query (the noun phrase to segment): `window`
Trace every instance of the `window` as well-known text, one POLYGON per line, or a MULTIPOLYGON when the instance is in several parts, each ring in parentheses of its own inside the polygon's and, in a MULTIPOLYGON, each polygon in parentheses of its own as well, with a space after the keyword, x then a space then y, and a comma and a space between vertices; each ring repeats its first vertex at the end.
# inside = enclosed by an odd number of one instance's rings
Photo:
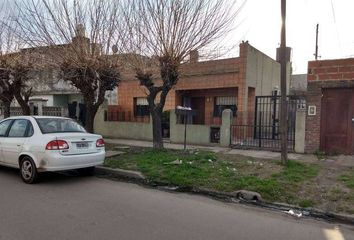
POLYGON ((214 101, 214 114, 213 112, 214 117, 220 117, 222 116, 222 112, 226 109, 230 109, 233 113, 233 116, 236 116, 237 110, 236 97, 230 96, 231 97, 223 96, 221 97, 216 97, 214 101))
POLYGON ((27 120, 19 119, 17 120, 15 120, 11 127, 10 131, 9 132, 8 137, 25 137, 27 127, 28 123, 28 121, 27 120))
POLYGON ((34 132, 33 126, 30 121, 29 123, 28 121, 29 127, 28 125, 28 130, 26 136, 26 137, 30 137, 33 136, 34 132))
POLYGON ((71 132, 86 132, 86 130, 80 125, 76 122, 70 119, 60 118, 37 118, 36 120, 43 134, 50 133, 71 132))
POLYGON ((149 107, 148 103, 147 98, 140 97, 138 98, 134 98, 134 112, 135 116, 141 117, 142 116, 149 116, 150 114, 149 107))
POLYGON ((5 136, 8 129, 12 121, 13 120, 7 120, 1 123, 0 124, 0 137, 4 137, 5 136))

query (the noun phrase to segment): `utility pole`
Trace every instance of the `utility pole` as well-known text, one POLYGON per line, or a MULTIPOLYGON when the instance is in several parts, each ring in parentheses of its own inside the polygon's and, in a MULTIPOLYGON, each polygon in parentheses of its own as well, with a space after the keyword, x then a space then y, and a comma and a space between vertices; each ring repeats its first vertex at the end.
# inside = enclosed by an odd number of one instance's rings
POLYGON ((319 24, 317 24, 316 27, 316 41, 315 52, 314 56, 315 54, 315 59, 317 62, 318 58, 318 42, 319 28, 319 24))
POLYGON ((281 140, 281 160, 282 164, 287 165, 288 161, 287 151, 288 141, 287 137, 288 133, 287 114, 287 89, 286 85, 287 81, 287 72, 286 39, 286 0, 281 0, 281 16, 282 20, 281 35, 280 55, 281 73, 281 116, 280 120, 281 140))

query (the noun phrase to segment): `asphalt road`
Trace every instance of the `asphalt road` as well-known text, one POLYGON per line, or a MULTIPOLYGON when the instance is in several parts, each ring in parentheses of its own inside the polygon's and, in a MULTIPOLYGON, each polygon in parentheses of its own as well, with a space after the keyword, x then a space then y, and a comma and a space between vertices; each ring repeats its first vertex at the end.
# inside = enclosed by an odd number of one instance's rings
POLYGON ((339 226, 308 219, 296 219, 281 213, 277 213, 235 204, 227 204, 203 197, 185 194, 168 193, 131 184, 92 177, 87 178, 54 174, 47 175, 38 185, 27 185, 22 183, 15 170, 0 167, 0 240, 19 240, 86 239, 120 239, 200 239, 204 240, 209 239, 217 240, 228 239, 246 239, 253 240, 262 239, 271 240, 280 239, 285 240, 298 239, 311 240, 309 239, 347 240, 354 239, 354 227, 339 226))

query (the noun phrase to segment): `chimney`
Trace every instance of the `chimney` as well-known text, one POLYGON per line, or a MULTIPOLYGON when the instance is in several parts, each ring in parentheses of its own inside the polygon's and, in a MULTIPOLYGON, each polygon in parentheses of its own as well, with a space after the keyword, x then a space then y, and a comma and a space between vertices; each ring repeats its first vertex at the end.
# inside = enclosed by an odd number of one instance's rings
POLYGON ((197 63, 199 59, 199 54, 198 50, 193 50, 191 51, 190 52, 190 63, 197 63))
POLYGON ((85 52, 90 51, 90 39, 84 36, 86 35, 85 30, 85 26, 82 24, 77 24, 76 27, 75 31, 75 35, 72 39, 72 44, 76 47, 82 48, 80 49, 85 52))
POLYGON ((84 38, 85 36, 85 28, 83 24, 77 24, 76 26, 75 33, 75 37, 79 37, 84 38))

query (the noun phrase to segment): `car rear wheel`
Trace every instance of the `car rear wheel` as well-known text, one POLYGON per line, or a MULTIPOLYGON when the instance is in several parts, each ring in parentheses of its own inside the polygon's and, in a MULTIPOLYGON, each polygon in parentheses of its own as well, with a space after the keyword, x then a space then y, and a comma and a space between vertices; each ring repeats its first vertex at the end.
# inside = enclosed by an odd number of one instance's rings
POLYGON ((86 168, 82 168, 77 170, 80 175, 83 176, 93 176, 95 171, 95 167, 90 167, 86 168))
POLYGON ((35 183, 38 179, 38 172, 34 162, 30 157, 26 156, 21 160, 20 165, 20 172, 22 180, 26 183, 30 184, 35 183))

